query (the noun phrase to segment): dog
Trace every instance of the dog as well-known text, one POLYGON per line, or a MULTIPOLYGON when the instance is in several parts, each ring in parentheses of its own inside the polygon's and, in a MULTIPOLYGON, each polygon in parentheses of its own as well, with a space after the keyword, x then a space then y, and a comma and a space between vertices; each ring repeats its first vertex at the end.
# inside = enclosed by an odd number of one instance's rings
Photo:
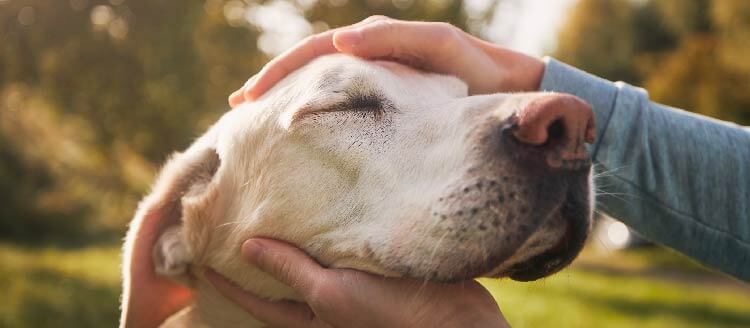
POLYGON ((389 277, 406 277, 446 283, 480 277, 507 277, 524 282, 551 275, 569 264, 580 251, 589 231, 594 197, 591 164, 584 146, 594 136, 593 115, 587 104, 571 95, 548 93, 524 93, 469 96, 467 85, 458 78, 420 71, 394 62, 368 61, 340 54, 320 57, 287 77, 259 99, 228 112, 186 150, 173 156, 163 168, 152 191, 140 204, 124 245, 124 307, 131 301, 130 275, 143 261, 152 261, 157 273, 191 286, 197 296, 193 305, 170 318, 162 327, 254 327, 262 324, 217 293, 196 268, 209 266, 249 292, 268 298, 300 300, 292 290, 240 259, 239 250, 243 240, 259 235, 295 244, 326 267, 355 269, 389 277), (151 238, 152 255, 148 260, 136 255, 135 245, 142 238, 151 238), (141 226, 146 219, 160 222, 157 232, 143 232, 141 226))

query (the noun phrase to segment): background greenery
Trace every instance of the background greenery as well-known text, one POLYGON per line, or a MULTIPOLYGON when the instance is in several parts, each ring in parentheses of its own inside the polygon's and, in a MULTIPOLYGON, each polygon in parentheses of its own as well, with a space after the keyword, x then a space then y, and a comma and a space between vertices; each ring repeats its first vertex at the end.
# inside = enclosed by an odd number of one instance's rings
MULTIPOLYGON (((0 327, 111 327, 116 320, 119 289, 117 245, 140 197, 146 192, 159 165, 171 151, 184 148, 226 109, 226 97, 283 46, 271 42, 280 38, 264 19, 264 8, 281 8, 288 14, 271 26, 298 26, 298 33, 308 34, 355 22, 375 13, 406 19, 447 21, 481 36, 486 33, 497 2, 476 6, 477 1, 345 0, 254 1, 224 0, 0 0, 0 219, 0 291, 0 327)), ((750 1, 741 0, 579 0, 559 33, 558 44, 550 53, 571 64, 612 80, 623 80, 647 88, 654 100, 723 119, 750 125, 750 1)), ((747 287, 690 265, 660 265, 673 254, 659 249, 647 254, 613 253, 597 257, 593 251, 574 269, 536 284, 487 283, 516 327, 570 326, 575 327, 621 326, 686 327, 750 326, 750 300, 747 287), (611 266, 622 261, 632 266, 611 266)))

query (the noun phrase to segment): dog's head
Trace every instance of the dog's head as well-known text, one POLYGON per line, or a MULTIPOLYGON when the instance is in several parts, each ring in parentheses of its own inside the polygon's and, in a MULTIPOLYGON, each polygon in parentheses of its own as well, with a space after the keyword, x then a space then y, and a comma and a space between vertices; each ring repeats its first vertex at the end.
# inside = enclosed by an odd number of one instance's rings
POLYGON ((152 238, 162 235, 153 256, 158 272, 181 275, 188 264, 211 266, 246 288, 257 290, 259 273, 238 258, 241 242, 257 235, 294 243, 326 266, 352 268, 389 276, 401 276, 442 281, 452 281, 483 276, 508 276, 517 280, 531 280, 552 274, 572 261, 581 248, 589 229, 591 210, 591 166, 582 144, 593 136, 590 108, 572 96, 544 93, 467 96, 467 86, 457 78, 420 72, 395 63, 366 61, 342 55, 330 55, 314 61, 288 77, 257 101, 229 111, 184 153, 175 155, 163 170, 152 194, 142 203, 129 238, 137 240, 139 222, 154 216, 163 223, 152 238))

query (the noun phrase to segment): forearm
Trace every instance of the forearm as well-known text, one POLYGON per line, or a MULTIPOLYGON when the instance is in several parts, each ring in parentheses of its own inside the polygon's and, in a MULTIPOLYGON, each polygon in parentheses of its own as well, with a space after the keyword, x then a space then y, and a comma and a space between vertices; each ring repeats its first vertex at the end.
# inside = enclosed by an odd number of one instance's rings
POLYGON ((542 90, 572 93, 590 102, 595 112, 597 127, 597 141, 591 148, 598 175, 597 183, 601 192, 596 201, 599 209, 621 220, 649 238, 678 250, 704 263, 744 280, 750 280, 750 131, 736 125, 711 119, 650 102, 645 91, 622 83, 614 83, 594 77, 553 60, 549 60, 541 86, 542 90))

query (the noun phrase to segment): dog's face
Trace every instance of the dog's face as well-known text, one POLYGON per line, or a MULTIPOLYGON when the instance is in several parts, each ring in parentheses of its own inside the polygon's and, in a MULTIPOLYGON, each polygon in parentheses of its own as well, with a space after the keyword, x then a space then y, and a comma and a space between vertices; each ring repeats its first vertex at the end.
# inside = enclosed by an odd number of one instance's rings
POLYGON ((507 276, 519 280, 532 280, 553 273, 568 264, 580 250, 590 225, 591 203, 590 163, 553 168, 546 164, 544 153, 513 138, 515 112, 550 94, 503 94, 468 97, 466 85, 456 78, 420 72, 395 63, 369 62, 341 55, 322 57, 297 71, 257 101, 230 111, 187 151, 174 157, 164 170, 152 195, 142 204, 141 213, 154 212, 154 207, 169 215, 174 237, 162 237, 154 255, 159 271, 168 274, 182 273, 185 263, 209 265, 250 290, 258 281, 257 272, 239 259, 239 248, 243 240, 256 236, 276 238, 297 245, 325 265, 358 269, 383 275, 447 281, 486 276, 507 276))

